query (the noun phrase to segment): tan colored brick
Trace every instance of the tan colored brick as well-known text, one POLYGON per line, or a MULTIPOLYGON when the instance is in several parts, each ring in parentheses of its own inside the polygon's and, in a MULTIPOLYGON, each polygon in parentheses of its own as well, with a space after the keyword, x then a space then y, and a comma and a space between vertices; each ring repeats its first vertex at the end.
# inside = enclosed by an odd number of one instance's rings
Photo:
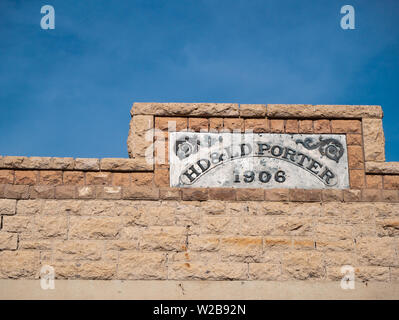
POLYGON ((392 202, 398 202, 399 200, 399 192, 396 190, 382 190, 382 199, 383 201, 392 202))
POLYGON ((118 186, 96 186, 96 198, 100 199, 117 200, 122 198, 122 187, 118 186))
POLYGON ((244 263, 217 263, 205 264, 200 262, 194 263, 179 263, 172 263, 169 268, 169 279, 174 280, 243 280, 247 279, 248 265, 244 263))
POLYGON ((16 250, 18 245, 18 235, 14 233, 4 232, 0 231, 0 250, 16 250))
POLYGON ((95 239, 116 239, 121 227, 121 223, 119 218, 115 217, 74 217, 70 217, 69 234, 69 239, 80 239, 84 240, 95 239))
POLYGON ((167 279, 168 272, 167 268, 166 263, 167 258, 166 253, 158 252, 150 252, 128 251, 122 251, 120 255, 118 267, 118 279, 144 279, 148 280, 161 279, 167 279))
POLYGON ((186 246, 186 241, 187 233, 186 228, 182 227, 170 226, 166 226, 159 227, 151 226, 143 232, 142 238, 140 242, 140 248, 146 250, 165 250, 184 251, 188 248, 186 246))
POLYGON ((330 122, 329 120, 314 120, 313 123, 313 127, 314 133, 331 133, 330 122))
POLYGON ((354 133, 361 134, 361 121, 359 120, 333 120, 331 121, 332 133, 354 133))
POLYGON ((111 185, 111 181, 112 177, 110 172, 87 172, 86 175, 86 184, 89 185, 111 185))
POLYGON ((53 264, 53 266, 56 271, 56 279, 72 279, 95 280, 104 280, 113 279, 116 274, 116 262, 108 261, 58 261, 53 264))
POLYGON ((96 190, 95 186, 78 186, 77 189, 77 198, 82 199, 94 199, 96 196, 96 190))
POLYGON ((154 174, 154 182, 156 186, 161 187, 165 187, 169 186, 169 169, 159 168, 161 169, 155 169, 154 174))
POLYGON ((372 189, 382 189, 382 176, 378 175, 366 175, 366 184, 367 188, 372 189))
POLYGON ((5 197, 11 199, 28 199, 29 197, 29 186, 21 185, 7 185, 5 186, 4 195, 5 197))
POLYGON ((220 243, 220 252, 224 261, 235 261, 246 262, 255 261, 262 253, 262 239, 258 237, 227 237, 225 238, 221 238, 220 243))
POLYGON ((265 190, 265 200, 270 201, 288 201, 289 197, 289 193, 288 189, 268 189, 270 190, 265 190))
POLYGON ((0 184, 13 184, 14 182, 14 170, 0 170, 0 184))
POLYGON ((368 237, 357 239, 356 248, 359 258, 359 262, 366 265, 387 266, 399 266, 399 261, 396 256, 395 247, 397 247, 396 239, 391 238, 387 237, 380 238, 368 237))
POLYGON ((238 201, 247 201, 264 200, 264 190, 262 189, 257 189, 244 188, 240 189, 237 189, 236 192, 236 196, 238 201))
POLYGON ((180 200, 181 198, 181 193, 180 189, 176 188, 160 188, 160 199, 167 200, 180 200))
POLYGON ((310 251, 294 251, 292 252, 283 252, 282 263, 282 268, 283 274, 289 279, 305 280, 309 279, 322 279, 325 275, 324 267, 322 263, 322 254, 318 252, 310 251))
POLYGON ((132 181, 132 185, 139 186, 145 186, 152 185, 153 175, 153 173, 140 172, 136 172, 131 174, 132 181))
POLYGON ((365 161, 370 161, 385 162, 385 139, 382 124, 382 119, 362 119, 363 129, 363 134, 365 157, 365 161))
POLYGON ((146 186, 133 186, 129 187, 124 187, 123 189, 122 198, 125 199, 149 199, 158 200, 159 198, 159 190, 160 189, 149 186, 145 187, 146 186))
POLYGON ((334 189, 325 189, 323 190, 322 191, 322 200, 325 201, 335 201, 339 202, 344 200, 342 190, 334 189))
POLYGON ((360 201, 361 199, 361 191, 359 190, 343 190, 344 200, 345 202, 349 202, 360 201))
POLYGON ((182 191, 182 198, 183 200, 200 201, 207 200, 208 198, 208 189, 204 188, 183 188, 182 191))
POLYGON ((398 190, 399 188, 399 175, 385 175, 383 178, 384 185, 384 189, 398 190))
POLYGON ((218 132, 222 130, 223 128, 223 118, 209 118, 209 131, 212 132, 218 132))
POLYGON ((115 172, 112 176, 112 185, 117 186, 130 186, 131 178, 131 174, 129 173, 119 173, 115 172))
POLYGON ((155 117, 155 128, 156 128, 163 131, 169 131, 171 132, 176 131, 186 131, 187 129, 187 118, 177 117, 155 117))
POLYGON ((205 234, 238 234, 240 231, 240 223, 239 218, 235 217, 219 216, 205 216, 202 220, 202 232, 205 234))
POLYGON ((76 196, 76 187, 74 186, 56 186, 55 189, 55 198, 58 199, 74 199, 76 196))
POLYGON ((38 277, 40 256, 38 251, 24 250, 19 250, 15 251, 4 251, 0 252, 0 278, 10 278, 15 279, 28 278, 32 279, 38 277))
POLYGON ((209 199, 214 200, 236 200, 236 190, 229 188, 212 188, 208 190, 209 199))
POLYGON ((54 247, 54 259, 57 260, 100 260, 104 244, 98 241, 67 240, 67 241, 55 242, 54 247))
POLYGON ((249 276, 250 280, 256 280, 273 281, 277 281, 282 279, 281 272, 281 266, 278 264, 255 263, 250 263, 249 266, 249 276))
POLYGON ((55 197, 55 187, 53 186, 43 186, 37 185, 35 186, 31 186, 29 191, 31 200, 32 199, 54 199, 55 197))
POLYGON ((299 202, 306 201, 321 201, 321 190, 316 190, 298 189, 290 189, 289 192, 289 197, 290 201, 301 201, 299 202))
POLYGON ((84 185, 85 183, 85 177, 84 172, 80 171, 65 171, 63 174, 63 183, 66 185, 84 185))
POLYGON ((224 121, 224 129, 232 132, 237 131, 244 132, 244 119, 240 118, 224 118, 223 123, 224 121))
POLYGON ((44 171, 40 171, 39 174, 39 184, 42 185, 57 185, 62 184, 62 171, 54 171, 46 170, 44 171))
POLYGON ((25 171, 17 170, 15 173, 15 184, 26 185, 33 185, 37 184, 38 178, 38 171, 25 171))
POLYGON ((211 235, 193 235, 188 238, 188 246, 190 250, 195 251, 215 251, 218 249, 220 240, 219 237, 211 235))
POLYGON ((382 201, 382 196, 381 189, 364 189, 362 190, 362 194, 361 196, 363 201, 371 202, 382 201))
POLYGON ((361 146, 348 146, 348 161, 349 169, 364 169, 364 161, 363 150, 361 146))
POLYGON ((191 131, 200 132, 204 132, 208 131, 208 119, 206 118, 189 118, 188 124, 190 132, 191 131))
POLYGON ((365 187, 365 175, 363 170, 349 170, 350 174, 350 184, 351 188, 357 189, 361 189, 365 187))
POLYGON ((312 120, 299 120, 299 128, 298 132, 301 133, 313 133, 313 124, 312 120))
POLYGON ((347 145, 362 145, 362 135, 360 134, 348 134, 346 135, 347 141, 347 145))
POLYGON ((0 199, 0 215, 14 215, 16 212, 16 200, 6 199, 0 199))
POLYGON ((284 120, 276 119, 271 119, 270 122, 270 132, 275 133, 284 133, 284 120))
POLYGON ((35 219, 35 228, 34 232, 35 232, 34 236, 36 239, 40 239, 57 238, 66 239, 67 235, 68 228, 68 224, 67 217, 63 216, 36 216, 35 219))
POLYGON ((299 123, 298 125, 298 120, 289 119, 287 120, 286 121, 285 128, 285 132, 288 133, 298 133, 299 127, 298 129, 299 123))
POLYGON ((266 119, 245 119, 244 123, 245 127, 245 131, 248 132, 260 133, 264 133, 269 131, 268 126, 268 120, 266 119))
POLYGON ((43 201, 41 200, 21 200, 17 202, 17 207, 16 211, 18 215, 33 215, 40 214, 43 205, 43 201))

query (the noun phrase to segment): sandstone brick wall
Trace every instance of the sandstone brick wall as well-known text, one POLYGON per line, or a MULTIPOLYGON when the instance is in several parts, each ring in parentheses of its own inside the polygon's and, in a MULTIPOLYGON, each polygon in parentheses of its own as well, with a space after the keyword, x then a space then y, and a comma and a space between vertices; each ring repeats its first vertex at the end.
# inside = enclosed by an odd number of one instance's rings
POLYGON ((138 103, 133 106, 128 145, 129 159, 86 159, 0 156, 0 279, 38 279, 41 265, 54 266, 57 279, 108 279, 245 280, 318 280, 336 281, 342 278, 340 267, 347 264, 355 267, 357 277, 365 281, 399 281, 399 164, 385 162, 382 110, 379 106, 244 105, 229 104, 170 104, 138 103), (214 131, 232 130, 280 133, 341 133, 347 136, 350 183, 350 189, 341 190, 263 189, 182 189, 169 187, 169 163, 159 160, 160 147, 168 149, 168 124, 171 120, 175 122, 175 130, 214 131))

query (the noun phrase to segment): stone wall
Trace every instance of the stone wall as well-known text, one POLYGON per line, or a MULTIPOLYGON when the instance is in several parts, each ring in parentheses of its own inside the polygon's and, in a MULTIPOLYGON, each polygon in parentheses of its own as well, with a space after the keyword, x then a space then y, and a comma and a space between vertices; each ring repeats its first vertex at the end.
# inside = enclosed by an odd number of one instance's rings
POLYGON ((75 279, 196 280, 341 281, 341 265, 353 265, 357 279, 367 282, 399 282, 399 163, 385 163, 382 111, 379 106, 248 105, 224 104, 134 103, 131 113, 132 117, 128 142, 129 159, 90 159, 0 156, 0 279, 37 279, 42 265, 54 266, 57 279, 75 279), (278 133, 338 133, 347 135, 350 189, 334 189, 312 190, 297 189, 169 188, 169 162, 159 160, 158 155, 168 148, 168 124, 172 120, 177 131, 185 130, 219 132, 231 130, 278 133))

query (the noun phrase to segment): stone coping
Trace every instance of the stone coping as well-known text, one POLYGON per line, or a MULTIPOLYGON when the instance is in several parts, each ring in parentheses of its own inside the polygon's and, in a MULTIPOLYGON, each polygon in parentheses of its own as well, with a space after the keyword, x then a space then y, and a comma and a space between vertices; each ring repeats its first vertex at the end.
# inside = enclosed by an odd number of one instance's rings
POLYGON ((298 104, 244 104, 222 103, 152 103, 135 102, 132 107, 130 116, 141 115, 170 116, 211 117, 258 117, 279 118, 313 119, 317 118, 324 119, 350 119, 373 118, 382 119, 383 113, 381 106, 375 105, 320 105, 298 104))
POLYGON ((153 164, 148 164, 144 158, 131 159, 127 158, 105 158, 101 159, 95 158, 47 157, 35 157, 13 156, 0 156, 0 169, 23 169, 46 170, 71 170, 94 171, 100 171, 104 170, 109 171, 153 171, 153 164))
POLYGON ((375 162, 370 161, 366 162, 366 171, 367 173, 380 174, 399 174, 399 162, 375 162))

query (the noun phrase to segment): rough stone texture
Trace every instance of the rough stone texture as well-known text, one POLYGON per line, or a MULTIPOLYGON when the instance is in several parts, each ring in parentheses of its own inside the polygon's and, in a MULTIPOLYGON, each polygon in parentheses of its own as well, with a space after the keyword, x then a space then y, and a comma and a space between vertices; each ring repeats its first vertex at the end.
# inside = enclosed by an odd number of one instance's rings
POLYGON ((18 246, 18 235, 14 233, 5 232, 1 232, 0 230, 0 250, 16 250, 18 246))
POLYGON ((131 112, 131 116, 140 115, 146 115, 169 116, 186 116, 188 115, 193 116, 216 117, 230 117, 239 116, 239 111, 238 104, 220 103, 134 103, 131 112))
POLYGON ((369 119, 367 118, 362 120, 363 128, 364 149, 365 155, 365 160, 370 161, 385 162, 385 139, 382 124, 382 119, 369 119))
POLYGON ((97 171, 101 168, 100 167, 99 159, 91 158, 78 158, 76 159, 75 160, 75 168, 76 170, 91 171, 89 170, 97 171))
POLYGON ((265 117, 266 113, 266 105, 264 104, 240 104, 239 108, 241 117, 245 117, 249 118, 254 117, 260 118, 265 117))
POLYGON ((367 161, 366 164, 366 172, 370 173, 383 174, 398 174, 399 176, 399 162, 381 162, 367 161))
POLYGON ((154 117, 150 115, 133 115, 130 123, 130 127, 127 141, 128 153, 130 158, 134 158, 143 168, 143 170, 152 170, 154 164, 153 158, 154 148, 153 144, 154 134, 154 117))
POLYGON ((383 115, 382 110, 380 106, 352 105, 297 105, 293 104, 289 105, 285 104, 267 104, 267 117, 294 118, 355 118, 376 118, 381 119, 383 115))

